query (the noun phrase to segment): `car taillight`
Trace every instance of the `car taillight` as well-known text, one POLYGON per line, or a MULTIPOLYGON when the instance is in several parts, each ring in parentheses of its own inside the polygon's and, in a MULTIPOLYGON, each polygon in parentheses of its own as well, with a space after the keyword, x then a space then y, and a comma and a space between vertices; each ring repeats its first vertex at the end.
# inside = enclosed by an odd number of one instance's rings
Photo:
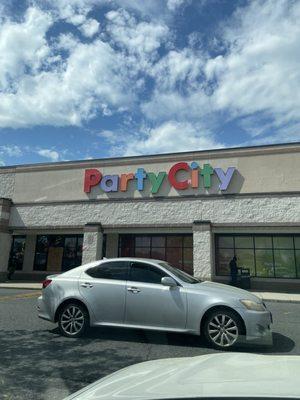
POLYGON ((44 289, 48 286, 49 286, 52 281, 51 279, 47 279, 43 281, 42 284, 42 288, 44 289))

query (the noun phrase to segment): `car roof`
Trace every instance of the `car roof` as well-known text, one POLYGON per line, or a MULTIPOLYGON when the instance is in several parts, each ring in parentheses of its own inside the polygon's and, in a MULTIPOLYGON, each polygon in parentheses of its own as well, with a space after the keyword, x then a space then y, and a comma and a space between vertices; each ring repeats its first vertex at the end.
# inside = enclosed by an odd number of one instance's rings
POLYGON ((154 259, 146 258, 124 257, 119 257, 117 258, 105 258, 90 262, 77 267, 65 272, 55 275, 49 275, 48 277, 52 279, 55 278, 59 278, 63 276, 74 277, 78 277, 82 271, 86 271, 89 268, 95 267, 103 263, 117 261, 124 261, 141 262, 145 262, 150 263, 156 265, 159 263, 164 262, 163 260, 154 259))
POLYGON ((144 262, 157 263, 164 262, 163 260, 148 258, 129 257, 128 257, 119 257, 115 258, 104 258, 98 261, 103 261, 107 262, 114 261, 127 261, 140 262, 144 262))

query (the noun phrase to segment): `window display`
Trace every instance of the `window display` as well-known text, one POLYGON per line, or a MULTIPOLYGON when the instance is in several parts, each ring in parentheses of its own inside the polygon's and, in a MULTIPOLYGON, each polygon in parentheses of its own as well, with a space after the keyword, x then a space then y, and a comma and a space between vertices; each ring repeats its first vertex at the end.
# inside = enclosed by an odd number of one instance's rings
POLYGON ((255 277, 270 278, 295 278, 300 277, 300 241, 300 235, 282 235, 278 234, 268 235, 251 234, 239 235, 222 235, 216 235, 216 257, 217 275, 229 275, 229 262, 235 254, 237 257, 238 267, 249 268, 251 276, 255 277))

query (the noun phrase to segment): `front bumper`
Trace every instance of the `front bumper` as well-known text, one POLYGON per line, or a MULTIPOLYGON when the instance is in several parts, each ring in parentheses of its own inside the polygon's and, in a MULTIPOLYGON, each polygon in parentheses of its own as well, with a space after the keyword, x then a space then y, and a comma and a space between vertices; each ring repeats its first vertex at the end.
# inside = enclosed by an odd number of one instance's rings
POLYGON ((240 310, 245 323, 246 329, 246 334, 245 341, 248 343, 254 343, 263 345, 267 345, 271 346, 273 344, 272 325, 272 315, 270 311, 266 310, 261 312, 244 309, 240 310))

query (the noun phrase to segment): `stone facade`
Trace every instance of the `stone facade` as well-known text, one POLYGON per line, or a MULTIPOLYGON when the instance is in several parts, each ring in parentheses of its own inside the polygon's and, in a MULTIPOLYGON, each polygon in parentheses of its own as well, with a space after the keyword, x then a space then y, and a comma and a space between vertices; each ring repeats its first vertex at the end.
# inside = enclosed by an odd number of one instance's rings
POLYGON ((98 260, 102 258, 103 235, 102 229, 101 225, 97 224, 86 224, 84 228, 83 254, 82 264, 84 264, 98 260))
POLYGON ((12 172, 2 173, 0 170, 0 198, 7 198, 12 199, 14 194, 15 174, 16 173, 12 172))
POLYGON ((195 221, 193 225, 193 260, 194 276, 203 280, 211 280, 212 274, 212 237, 211 226, 210 221, 195 221))
POLYGON ((14 228, 23 227, 60 227, 84 226, 87 221, 97 223, 101 222, 102 226, 155 224, 166 223, 170 225, 175 224, 192 224, 194 220, 209 220, 213 223, 227 223, 235 225, 241 223, 263 223, 267 224, 282 223, 300 223, 300 196, 289 196, 271 195, 267 197, 258 196, 248 197, 231 197, 200 199, 189 199, 171 200, 165 199, 153 201, 117 201, 90 203, 56 204, 42 205, 34 204, 26 206, 13 206, 11 212, 10 226, 14 228))

